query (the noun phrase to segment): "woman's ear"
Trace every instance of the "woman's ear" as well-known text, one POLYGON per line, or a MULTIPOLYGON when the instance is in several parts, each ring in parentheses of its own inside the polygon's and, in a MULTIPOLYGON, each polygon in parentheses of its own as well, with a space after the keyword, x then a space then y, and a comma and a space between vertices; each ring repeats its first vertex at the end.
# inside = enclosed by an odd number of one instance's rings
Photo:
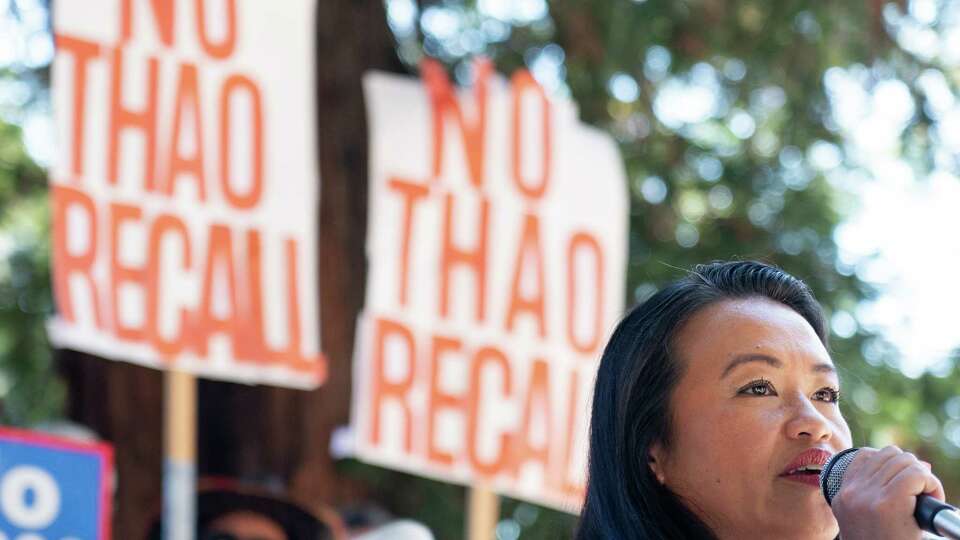
POLYGON ((664 467, 666 456, 663 446, 660 442, 656 442, 650 445, 648 456, 648 465, 659 483, 664 486, 666 481, 664 467))

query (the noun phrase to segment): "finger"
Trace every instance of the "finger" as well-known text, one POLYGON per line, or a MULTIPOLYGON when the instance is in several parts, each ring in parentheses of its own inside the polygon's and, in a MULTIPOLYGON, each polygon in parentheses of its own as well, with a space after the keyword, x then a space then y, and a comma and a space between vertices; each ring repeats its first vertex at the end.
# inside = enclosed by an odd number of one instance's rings
POLYGON ((869 447, 862 447, 856 450, 856 454, 847 466, 844 473, 845 477, 850 478, 857 475, 861 469, 865 466, 865 463, 869 462, 878 451, 877 449, 869 447))
POLYGON ((929 495, 943 502, 947 502, 946 501, 945 491, 938 478, 937 480, 938 488, 931 492, 927 493, 929 495))
POLYGON ((858 450, 857 455, 849 465, 845 474, 845 478, 857 478, 873 482, 873 479, 879 470, 883 468, 887 461, 901 454, 901 450, 895 446, 888 446, 879 450, 866 447, 858 450))
POLYGON ((939 479, 931 474, 935 484, 935 489, 926 491, 924 493, 933 497, 943 502, 946 502, 945 491, 942 484, 939 479))
POLYGON ((928 468, 923 466, 912 453, 904 452, 886 461, 882 467, 876 473, 872 480, 879 486, 885 486, 903 470, 909 467, 915 466, 920 467, 929 472, 928 468))
MULTIPOLYGON (((930 495, 942 501, 946 502, 945 491, 939 479, 935 477, 940 485, 938 491, 927 493, 930 495)), ((932 464, 926 461, 922 460, 917 461, 926 468, 932 475, 932 464)))
POLYGON ((941 500, 945 498, 944 491, 941 482, 922 465, 917 463, 902 469, 885 487, 885 490, 896 495, 911 496, 915 496, 923 494, 927 494, 941 500))

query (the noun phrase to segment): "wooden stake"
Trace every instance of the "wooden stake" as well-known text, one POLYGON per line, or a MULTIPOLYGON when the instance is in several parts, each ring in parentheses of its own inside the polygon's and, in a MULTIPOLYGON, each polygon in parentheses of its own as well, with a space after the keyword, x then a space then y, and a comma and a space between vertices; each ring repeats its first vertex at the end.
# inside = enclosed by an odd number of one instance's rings
POLYGON ((196 524, 196 420, 197 402, 195 376, 180 371, 172 370, 165 373, 165 400, 164 404, 165 438, 163 532, 164 540, 194 540, 196 524))
POLYGON ((483 486, 472 486, 469 492, 467 523, 467 540, 494 540, 497 523, 499 519, 499 498, 494 492, 483 486))

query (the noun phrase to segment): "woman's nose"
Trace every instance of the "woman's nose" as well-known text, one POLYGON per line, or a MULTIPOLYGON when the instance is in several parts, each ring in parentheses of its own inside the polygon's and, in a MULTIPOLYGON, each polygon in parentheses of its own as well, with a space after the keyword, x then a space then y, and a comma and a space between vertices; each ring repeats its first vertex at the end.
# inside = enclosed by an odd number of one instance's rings
POLYGON ((804 396, 800 396, 793 402, 791 414, 785 426, 788 438, 801 439, 808 439, 814 441, 828 441, 832 434, 829 420, 816 408, 811 400, 804 396))

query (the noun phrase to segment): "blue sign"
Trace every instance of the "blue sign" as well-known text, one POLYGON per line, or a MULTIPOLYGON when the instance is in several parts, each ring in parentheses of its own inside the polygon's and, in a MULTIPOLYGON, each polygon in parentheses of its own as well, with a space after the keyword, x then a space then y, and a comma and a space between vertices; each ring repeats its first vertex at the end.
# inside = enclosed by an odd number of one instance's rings
POLYGON ((13 539, 25 533, 38 540, 108 540, 111 509, 112 450, 108 445, 79 443, 68 439, 0 427, 0 539, 6 538, 13 539))

